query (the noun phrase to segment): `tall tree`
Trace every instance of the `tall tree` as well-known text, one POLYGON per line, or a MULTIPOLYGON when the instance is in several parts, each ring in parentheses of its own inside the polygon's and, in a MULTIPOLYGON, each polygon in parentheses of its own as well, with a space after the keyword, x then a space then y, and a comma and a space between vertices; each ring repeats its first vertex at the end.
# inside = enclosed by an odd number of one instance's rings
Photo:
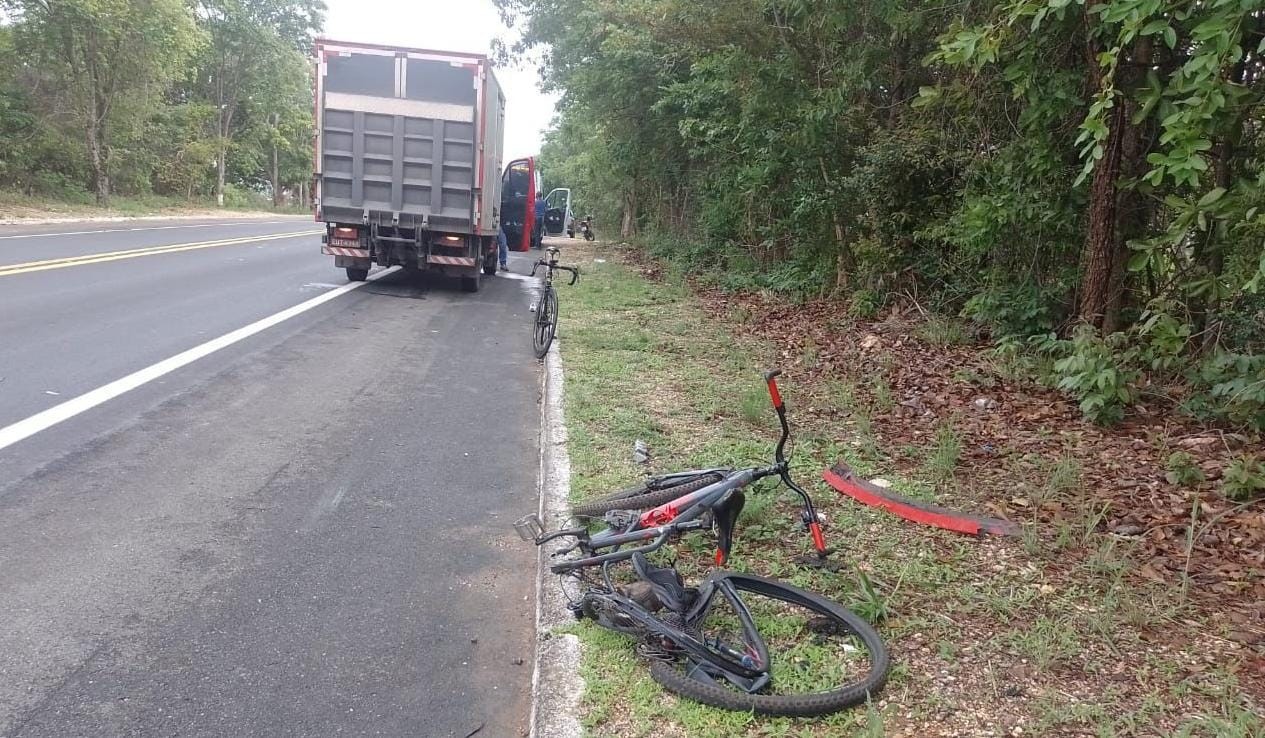
MULTIPOLYGON (((251 105, 264 106, 276 95, 278 84, 293 81, 293 71, 306 65, 304 54, 312 47, 312 34, 322 27, 325 6, 323 0, 201 0, 197 10, 199 21, 210 37, 210 42, 198 62, 197 93, 217 110, 215 137, 217 142, 215 191, 217 203, 223 206, 228 160, 236 136, 245 129, 242 112, 251 105)), ((262 111, 265 117, 276 111, 262 111)))
POLYGON ((182 0, 0 0, 0 6, 16 18, 16 41, 27 61, 49 80, 49 91, 60 98, 80 129, 92 172, 94 194, 99 204, 107 204, 111 193, 111 133, 124 116, 146 108, 159 98, 170 80, 180 75, 202 39, 182 0))

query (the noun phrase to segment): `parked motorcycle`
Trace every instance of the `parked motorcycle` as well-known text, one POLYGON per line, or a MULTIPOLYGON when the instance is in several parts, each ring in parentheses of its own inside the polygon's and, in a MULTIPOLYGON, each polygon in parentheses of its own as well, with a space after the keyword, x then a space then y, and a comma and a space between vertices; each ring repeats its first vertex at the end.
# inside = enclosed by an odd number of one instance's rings
POLYGON ((593 230, 592 223, 593 217, 590 215, 579 221, 578 226, 578 230, 583 236, 585 240, 590 242, 595 240, 595 234, 593 230))

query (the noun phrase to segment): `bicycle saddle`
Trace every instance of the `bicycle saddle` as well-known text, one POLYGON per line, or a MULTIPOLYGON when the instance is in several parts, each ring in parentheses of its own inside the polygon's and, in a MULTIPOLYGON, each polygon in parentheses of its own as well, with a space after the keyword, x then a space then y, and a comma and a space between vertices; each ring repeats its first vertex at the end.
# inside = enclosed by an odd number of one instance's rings
POLYGON ((651 564, 642 553, 635 553, 631 559, 634 570, 639 578, 650 585, 651 590, 661 604, 674 612, 683 613, 687 610, 697 594, 697 591, 686 588, 681 575, 672 567, 657 567, 651 564))

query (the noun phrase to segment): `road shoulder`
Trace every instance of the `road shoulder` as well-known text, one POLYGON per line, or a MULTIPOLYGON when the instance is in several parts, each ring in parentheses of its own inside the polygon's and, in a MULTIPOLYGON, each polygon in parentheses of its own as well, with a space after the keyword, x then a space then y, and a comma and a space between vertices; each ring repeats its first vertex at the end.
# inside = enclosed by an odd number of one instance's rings
MULTIPOLYGON (((537 635, 536 664, 533 672, 531 734, 533 738, 578 738, 582 733, 579 717, 580 701, 583 691, 583 681, 580 675, 581 644, 577 635, 558 632, 573 620, 558 581, 548 570, 550 555, 561 544, 552 544, 539 549, 537 587, 537 635)), ((542 376, 540 501, 539 514, 548 530, 565 525, 569 516, 570 461, 566 446, 568 438, 563 405, 564 375, 559 344, 556 340, 545 360, 542 376)))

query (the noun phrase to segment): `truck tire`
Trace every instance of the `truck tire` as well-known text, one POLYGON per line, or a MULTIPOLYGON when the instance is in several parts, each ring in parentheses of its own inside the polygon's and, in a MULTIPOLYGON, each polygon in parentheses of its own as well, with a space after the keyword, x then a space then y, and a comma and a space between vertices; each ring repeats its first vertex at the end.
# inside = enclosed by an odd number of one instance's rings
POLYGON ((355 282, 360 281, 365 281, 368 275, 369 270, 366 268, 358 268, 346 267, 347 280, 355 282))
POLYGON ((462 287, 463 291, 473 293, 478 292, 480 288, 480 275, 477 271, 473 276, 466 276, 462 277, 462 287))
POLYGON ((497 266, 498 252, 490 252, 484 255, 482 269, 484 275, 495 275, 497 271, 497 266))

